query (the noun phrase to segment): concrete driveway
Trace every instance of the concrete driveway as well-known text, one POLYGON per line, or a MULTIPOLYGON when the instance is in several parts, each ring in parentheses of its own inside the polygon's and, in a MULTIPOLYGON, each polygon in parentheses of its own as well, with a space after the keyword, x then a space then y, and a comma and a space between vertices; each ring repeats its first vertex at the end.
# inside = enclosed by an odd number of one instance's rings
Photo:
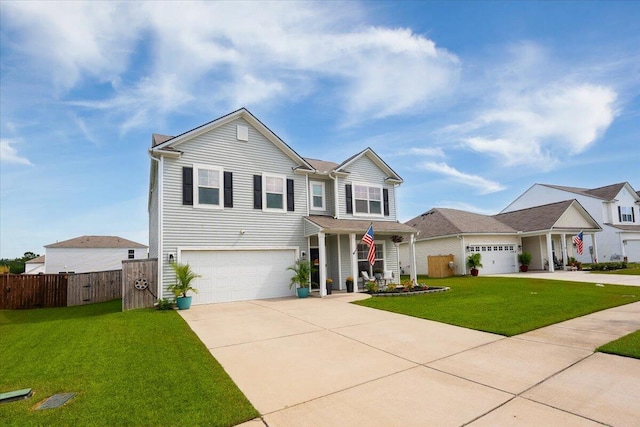
POLYGON ((637 426, 640 419, 640 360, 593 353, 595 347, 640 328, 640 302, 615 308, 510 338, 348 304, 351 300, 368 297, 360 294, 335 294, 327 298, 281 299, 198 306, 179 312, 263 417, 249 422, 245 426, 460 426, 537 425, 588 426, 592 425, 637 426))

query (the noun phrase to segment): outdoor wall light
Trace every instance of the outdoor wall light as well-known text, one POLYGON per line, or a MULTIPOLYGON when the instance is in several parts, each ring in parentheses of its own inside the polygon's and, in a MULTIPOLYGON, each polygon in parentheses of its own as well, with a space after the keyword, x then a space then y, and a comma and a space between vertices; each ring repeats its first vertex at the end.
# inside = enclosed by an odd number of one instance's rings
POLYGON ((241 229, 240 232, 241 235, 243 235, 247 232, 243 229, 241 229))

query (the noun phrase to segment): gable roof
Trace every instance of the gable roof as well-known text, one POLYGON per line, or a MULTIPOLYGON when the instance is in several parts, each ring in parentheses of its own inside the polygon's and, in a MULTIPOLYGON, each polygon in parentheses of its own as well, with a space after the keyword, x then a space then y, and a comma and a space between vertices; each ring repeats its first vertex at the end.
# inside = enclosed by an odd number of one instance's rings
POLYGON ((335 169, 339 167, 339 164, 333 162, 315 159, 308 158, 304 158, 316 171, 325 173, 334 171, 335 169))
POLYGON ((515 234, 517 231, 513 228, 499 221, 493 217, 455 209, 445 208, 434 208, 406 222, 406 224, 419 230, 418 240, 428 239, 429 238, 463 234, 495 233, 500 234, 515 234))
POLYGON ((402 183, 403 179, 385 162, 368 146, 367 148, 360 152, 352 156, 339 165, 335 170, 337 172, 344 172, 348 173, 348 170, 346 170, 351 164, 361 157, 366 156, 371 160, 384 172, 388 175, 386 180, 398 183, 402 183))
MULTIPOLYGON (((596 226, 592 230, 601 230, 597 223, 593 218, 582 206, 577 200, 572 199, 559 202, 542 205, 494 215, 494 218, 521 232, 528 232, 550 230, 554 229, 562 216, 569 208, 573 206, 578 209, 596 226)), ((581 229, 584 227, 576 227, 576 229, 581 229)))
POLYGON ((128 249, 137 248, 147 248, 148 246, 116 236, 83 236, 43 246, 46 248, 124 248, 128 249))
POLYGON ((177 146, 197 136, 212 130, 239 118, 243 118, 262 134, 266 138, 283 151, 289 157, 301 167, 304 169, 314 170, 312 166, 258 119, 251 113, 251 112, 243 107, 237 110, 174 137, 167 139, 167 135, 153 134, 152 143, 159 142, 150 149, 151 154, 155 153, 162 154, 168 151, 177 151, 177 146))
MULTIPOLYGON (((631 185, 626 182, 622 182, 592 189, 545 184, 539 184, 543 186, 573 193, 597 198, 609 201, 614 200, 625 185, 631 185)), ((632 187, 630 190, 635 193, 632 187)))
POLYGON ((42 256, 39 256, 30 260, 26 261, 25 264, 36 264, 45 263, 45 255, 40 255, 42 256))

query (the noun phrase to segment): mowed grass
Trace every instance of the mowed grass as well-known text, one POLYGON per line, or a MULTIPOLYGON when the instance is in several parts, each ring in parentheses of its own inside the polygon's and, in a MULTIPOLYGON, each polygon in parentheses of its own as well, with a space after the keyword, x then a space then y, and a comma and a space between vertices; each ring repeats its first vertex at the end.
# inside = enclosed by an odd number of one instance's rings
POLYGON ((161 425, 184 426, 232 426, 255 417, 257 412, 180 316, 175 311, 137 310, 122 313, 120 300, 111 302, 75 307, 12 311, 0 311, 0 392, 32 388, 35 396, 25 400, 0 404, 0 424, 4 426, 37 426, 45 425, 68 426, 142 426, 161 425), (62 408, 33 411, 35 405, 52 394, 77 391, 78 395, 62 408))
POLYGON ((598 348, 597 351, 640 359, 640 330, 637 331, 606 344, 598 348))
POLYGON ((444 279, 418 279, 419 283, 425 283, 431 286, 446 286, 452 288, 445 292, 402 297, 376 297, 356 302, 361 305, 502 335, 511 336, 605 309, 634 302, 640 301, 640 288, 627 286, 606 285, 602 287, 594 284, 527 278, 479 277, 464 276, 444 279))

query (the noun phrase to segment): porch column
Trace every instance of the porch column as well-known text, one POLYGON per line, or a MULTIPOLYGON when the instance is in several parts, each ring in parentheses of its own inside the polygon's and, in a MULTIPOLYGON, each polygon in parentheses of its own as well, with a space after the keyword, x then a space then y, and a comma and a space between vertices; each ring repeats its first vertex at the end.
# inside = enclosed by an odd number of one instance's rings
POLYGON ((319 232, 318 235, 319 267, 319 286, 320 296, 322 297, 326 296, 326 280, 327 276, 326 271, 326 249, 325 232, 319 232))
POLYGON ((356 233, 349 233, 349 241, 350 255, 349 253, 351 276, 354 281, 354 291, 357 292, 359 276, 357 265, 357 254, 356 233))
POLYGON ((593 252, 592 258, 594 263, 597 263, 598 261, 598 255, 596 239, 596 234, 594 233, 592 233, 593 252))
POLYGON ((412 265, 410 275, 412 282, 417 284, 417 270, 416 265, 415 242, 415 234, 412 233, 410 236, 410 244, 409 249, 410 253, 409 254, 412 265))
POLYGON ((337 247, 338 269, 338 274, 339 290, 343 290, 344 282, 342 272, 342 264, 341 247, 341 243, 340 234, 337 234, 336 238, 337 240, 337 247))
POLYGON ((568 265, 568 258, 569 260, 566 242, 566 234, 564 233, 561 234, 562 243, 563 263, 563 265, 568 265))
POLYGON ((554 272, 555 270, 553 258, 552 242, 551 237, 551 233, 547 233, 546 236, 547 256, 549 268, 548 272, 554 272))

